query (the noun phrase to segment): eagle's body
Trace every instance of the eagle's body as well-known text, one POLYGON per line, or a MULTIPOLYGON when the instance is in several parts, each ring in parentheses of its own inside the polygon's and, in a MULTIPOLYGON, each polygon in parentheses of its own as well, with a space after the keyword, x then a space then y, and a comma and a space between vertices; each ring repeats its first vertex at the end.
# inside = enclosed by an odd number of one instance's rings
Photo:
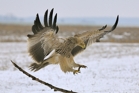
POLYGON ((79 46, 84 47, 85 47, 85 46, 84 42, 80 39, 76 37, 70 37, 66 39, 56 37, 54 32, 51 28, 51 30, 44 34, 41 33, 41 32, 37 34, 30 38, 29 38, 28 42, 29 48, 29 52, 35 61, 39 62, 38 63, 34 63, 31 65, 34 69, 36 71, 45 66, 45 65, 52 64, 57 64, 59 63, 62 70, 62 71, 67 72, 74 72, 74 73, 77 71, 72 68, 74 67, 80 67, 78 66, 86 67, 82 65, 80 65, 75 63, 73 59, 73 55, 71 53, 74 48, 79 45, 79 46), (40 54, 40 50, 43 50, 44 51, 42 55, 44 55, 44 57, 42 61, 39 61, 41 54, 38 59, 38 55, 40 54), (37 38, 39 34, 42 35, 39 39, 37 38), (38 44, 42 46, 40 46, 38 48, 38 44), (36 46, 35 48, 33 47, 36 46), (31 42, 33 43, 30 43, 31 42))
POLYGON ((34 25, 32 26, 32 30, 34 34, 35 35, 28 35, 28 51, 30 55, 31 55, 35 62, 36 63, 31 64, 30 69, 36 71, 50 64, 59 64, 63 72, 72 72, 75 74, 79 72, 81 67, 84 68, 87 66, 83 65, 82 65, 75 63, 74 59, 73 59, 75 55, 76 55, 85 49, 88 45, 92 44, 92 42, 97 42, 101 38, 107 33, 112 31, 116 28, 118 21, 118 16, 114 25, 110 31, 101 31, 103 30, 107 27, 105 26, 104 25, 101 29, 94 31, 90 31, 84 32, 80 34, 77 34, 71 37, 65 38, 59 38, 57 35, 58 30, 59 30, 57 25, 56 27, 57 14, 55 15, 53 23, 52 24, 53 9, 52 9, 49 16, 49 25, 47 22, 48 9, 46 12, 44 17, 44 21, 45 27, 42 26, 40 22, 38 14, 37 15, 35 22, 34 20, 34 25), (77 71, 73 68, 78 67, 77 71))

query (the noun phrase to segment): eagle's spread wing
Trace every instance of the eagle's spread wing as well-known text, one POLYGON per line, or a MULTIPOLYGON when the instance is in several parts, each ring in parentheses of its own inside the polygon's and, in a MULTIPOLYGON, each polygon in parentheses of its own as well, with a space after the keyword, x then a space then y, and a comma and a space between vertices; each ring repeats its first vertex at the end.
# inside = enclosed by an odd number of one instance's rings
MULTIPOLYGON (((94 31, 89 31, 79 34, 75 35, 75 37, 77 37, 81 38, 84 42, 86 46, 86 47, 94 42, 99 42, 100 41, 100 37, 101 38, 106 34, 114 30, 117 26, 119 18, 119 17, 118 15, 114 25, 112 27, 109 31, 104 31, 104 29, 105 29, 107 25, 102 27, 101 29, 94 31)), ((84 50, 84 49, 79 46, 76 46, 72 51, 72 55, 74 56, 80 52, 84 50)))
MULTIPOLYGON (((59 29, 57 25, 56 26, 57 18, 57 14, 55 14, 54 19, 54 21, 53 18, 53 10, 55 9, 52 9, 49 16, 49 20, 47 19, 48 15, 48 11, 47 9, 44 15, 44 23, 45 27, 43 27, 40 21, 39 16, 37 13, 36 18, 34 21, 34 25, 32 27, 32 31, 34 34, 35 35, 36 34, 44 29, 45 29, 46 32, 48 28, 49 30, 50 28, 54 29, 55 33, 57 33, 59 29), (53 23, 51 22, 53 21, 53 23), (49 22, 48 23, 48 21, 49 21, 49 22)), ((34 35, 32 35, 26 35, 30 38, 34 35)))
POLYGON ((47 19, 48 15, 48 9, 45 13, 44 18, 44 23, 45 27, 43 27, 40 21, 38 13, 34 22, 34 25, 32 27, 32 33, 33 31, 34 35, 27 35, 28 37, 28 51, 29 53, 35 61, 40 62, 42 62, 44 60, 45 56, 46 56, 59 44, 55 44, 59 41, 58 38, 57 39, 56 34, 58 31, 59 30, 57 24, 56 26, 57 18, 57 13, 54 18, 53 20, 53 9, 52 9, 49 16, 49 20, 47 19))

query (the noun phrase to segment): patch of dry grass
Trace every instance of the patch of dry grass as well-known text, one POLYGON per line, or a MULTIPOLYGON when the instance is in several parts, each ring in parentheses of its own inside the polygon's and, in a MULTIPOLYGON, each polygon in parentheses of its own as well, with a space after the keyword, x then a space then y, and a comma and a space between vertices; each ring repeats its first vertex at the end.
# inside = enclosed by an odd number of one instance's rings
MULTIPOLYGON (((26 41, 27 37, 26 36, 27 34, 31 34, 32 33, 31 30, 31 25, 20 25, 10 24, 12 25, 8 24, 0 24, 0 41, 3 42, 15 42, 26 41)), ((114 31, 110 34, 107 35, 107 38, 109 39, 103 39, 100 41, 107 42, 112 42, 129 43, 139 43, 139 28, 135 27, 117 27, 115 31, 114 31), (119 37, 123 37, 124 38, 119 38, 119 37)), ((76 34, 74 33, 79 33, 85 31, 91 30, 95 30, 99 28, 101 28, 101 26, 88 26, 72 25, 60 25, 59 28, 59 34, 65 36, 70 36, 76 34)), ((109 26, 106 30, 110 29, 110 28, 109 26)))

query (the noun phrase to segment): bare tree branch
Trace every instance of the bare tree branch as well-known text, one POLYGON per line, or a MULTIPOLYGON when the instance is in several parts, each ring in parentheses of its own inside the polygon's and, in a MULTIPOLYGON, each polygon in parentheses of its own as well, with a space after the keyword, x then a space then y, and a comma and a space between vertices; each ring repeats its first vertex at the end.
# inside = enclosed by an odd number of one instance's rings
POLYGON ((16 68, 17 68, 26 75, 31 78, 32 78, 32 80, 38 81, 38 82, 47 86, 51 88, 52 89, 54 89, 54 91, 59 91, 65 93, 76 93, 78 92, 73 92, 71 89, 71 91, 64 89, 56 87, 44 81, 43 81, 36 77, 30 74, 17 65, 16 63, 11 60, 11 61, 16 68))

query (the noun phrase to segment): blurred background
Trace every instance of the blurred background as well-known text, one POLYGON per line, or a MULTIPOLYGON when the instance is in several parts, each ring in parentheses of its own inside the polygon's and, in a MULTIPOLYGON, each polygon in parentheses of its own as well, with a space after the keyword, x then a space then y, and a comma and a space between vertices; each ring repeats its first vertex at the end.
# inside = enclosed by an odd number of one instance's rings
POLYGON ((139 32, 139 13, 137 12, 138 6, 139 1, 137 0, 116 0, 112 1, 108 0, 96 0, 98 1, 86 0, 82 1, 80 0, 72 1, 58 0, 60 1, 52 0, 28 0, 21 1, 15 0, 10 0, 12 1, 7 0, 3 0, 0 4, 1 8, 0 9, 0 40, 1 42, 18 41, 26 41, 26 35, 31 32, 31 27, 33 24, 37 13, 38 13, 43 25, 43 18, 44 14, 47 9, 50 11, 53 7, 54 9, 54 14, 58 12, 58 19, 57 24, 59 25, 61 34, 62 33, 66 33, 64 34, 65 36, 67 32, 69 36, 72 32, 84 31, 89 30, 94 30, 99 28, 105 25, 106 24, 107 24, 109 29, 114 23, 117 15, 121 16, 120 17, 117 29, 112 33, 105 37, 103 41, 116 42, 139 42, 139 36, 138 38, 139 32))
POLYGON ((0 3, 0 83, 0 93, 18 93, 55 93, 51 89, 45 86, 33 81, 26 76, 21 73, 14 67, 10 61, 12 60, 28 72, 37 77, 47 82, 59 87, 75 91, 81 93, 139 93, 139 11, 139 0, 1 0, 0 3), (28 67, 33 62, 34 62, 27 52, 27 34, 32 34, 31 29, 35 19, 38 12, 43 25, 43 17, 46 10, 48 9, 49 13, 53 7, 54 9, 54 14, 58 14, 57 24, 59 27, 59 31, 58 35, 65 37, 75 35, 73 34, 79 33, 90 30, 96 30, 107 24, 106 30, 109 30, 115 22, 117 15, 119 15, 119 22, 117 28, 112 32, 106 35, 100 40, 101 42, 90 45, 84 52, 75 57, 75 62, 86 65, 88 67, 85 69, 81 69, 81 73, 75 76, 71 73, 63 73, 60 69, 59 65, 52 65, 44 68, 37 72, 31 72, 28 67))

